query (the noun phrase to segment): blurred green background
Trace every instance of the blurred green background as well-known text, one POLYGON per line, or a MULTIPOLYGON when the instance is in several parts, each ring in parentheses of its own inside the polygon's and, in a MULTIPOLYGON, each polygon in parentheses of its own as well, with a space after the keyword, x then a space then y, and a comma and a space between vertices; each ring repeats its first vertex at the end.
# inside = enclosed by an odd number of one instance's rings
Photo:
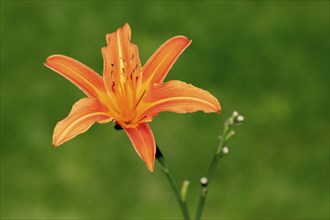
POLYGON ((151 124, 157 142, 160 146, 175 177, 180 184, 185 178, 191 181, 188 199, 190 209, 194 212, 199 194, 199 178, 205 174, 217 144, 217 139, 226 118, 236 109, 246 118, 245 123, 236 129, 238 135, 230 144, 230 153, 220 163, 213 181, 210 186, 204 214, 204 219, 329 219, 329 1, 250 1, 162 2, 52 1, 1 1, 1 219, 180 219, 181 214, 173 193, 157 162, 154 174, 150 174, 134 150, 124 132, 115 131, 112 124, 94 125, 90 130, 56 149, 51 145, 53 128, 57 122, 67 116, 74 102, 85 96, 82 92, 65 79, 42 65, 48 55, 64 54, 77 59, 101 73, 103 65, 100 49, 105 45, 105 35, 128 22, 132 29, 132 41, 138 45, 142 64, 164 41, 178 34, 187 36, 194 41, 174 65, 166 80, 178 79, 208 90, 220 100, 223 109, 221 114, 205 114, 200 112, 191 114, 160 113, 151 124))

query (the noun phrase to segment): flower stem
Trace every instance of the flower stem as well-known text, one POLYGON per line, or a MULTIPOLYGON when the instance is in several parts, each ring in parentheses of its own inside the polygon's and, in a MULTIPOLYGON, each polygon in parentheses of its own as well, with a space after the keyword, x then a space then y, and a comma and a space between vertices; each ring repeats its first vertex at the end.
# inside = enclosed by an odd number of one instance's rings
POLYGON ((207 185, 208 183, 208 179, 206 177, 202 177, 201 180, 201 185, 202 189, 201 187, 200 198, 198 204, 198 209, 197 207, 195 219, 199 219, 201 218, 203 209, 207 195, 208 191, 207 185))
MULTIPOLYGON (((165 175, 169 181, 172 188, 175 194, 181 209, 183 216, 185 220, 189 220, 190 218, 187 206, 186 199, 181 197, 181 196, 180 192, 174 180, 172 175, 167 166, 163 156, 160 150, 159 149, 157 145, 156 148, 156 158, 161 166, 162 169, 165 175)), ((187 184, 183 184, 187 186, 184 187, 188 187, 187 184)))
POLYGON ((220 160, 224 155, 223 151, 222 150, 224 146, 225 142, 224 140, 226 135, 228 131, 229 130, 225 128, 223 132, 222 136, 220 136, 219 144, 218 145, 217 150, 212 160, 208 170, 207 176, 206 177, 209 185, 211 179, 213 176, 215 172, 217 165, 220 160))
POLYGON ((231 117, 228 118, 224 124, 224 129, 222 134, 219 138, 219 143, 217 149, 209 167, 206 177, 202 177, 201 180, 201 189, 200 196, 196 212, 195 218, 196 220, 200 220, 203 212, 204 206, 208 191, 208 186, 215 172, 217 166, 221 158, 228 153, 228 148, 225 146, 229 139, 233 137, 236 133, 232 130, 232 126, 240 124, 244 119, 244 117, 237 114, 239 113, 235 112, 234 112, 231 117))
POLYGON ((221 138, 219 142, 218 148, 216 153, 213 158, 209 168, 208 171, 207 176, 202 178, 201 181, 201 189, 200 196, 196 212, 195 218, 196 220, 200 220, 201 218, 204 207, 205 202, 207 195, 208 189, 208 185, 215 172, 215 170, 219 161, 223 156, 224 155, 221 150, 223 147, 223 138, 221 138), (203 179, 205 180, 203 184, 203 179))
MULTIPOLYGON (((215 156, 214 156, 210 166, 208 172, 207 176, 202 178, 202 179, 205 178, 206 182, 204 185, 201 180, 201 189, 200 196, 197 209, 196 212, 195 218, 196 220, 200 220, 201 218, 204 207, 205 202, 207 195, 208 189, 208 185, 210 181, 213 176, 217 165, 219 161, 223 156, 224 155, 221 150, 220 153, 221 154, 215 154, 215 156)), ((222 148, 222 144, 220 144, 218 149, 220 149, 222 148)), ((221 141, 219 142, 221 143, 221 141)))

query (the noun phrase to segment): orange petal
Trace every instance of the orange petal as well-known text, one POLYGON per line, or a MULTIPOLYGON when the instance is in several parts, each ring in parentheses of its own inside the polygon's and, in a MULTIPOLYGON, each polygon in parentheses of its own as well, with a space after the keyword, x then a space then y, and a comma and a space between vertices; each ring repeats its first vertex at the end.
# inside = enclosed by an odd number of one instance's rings
POLYGON ((63 76, 74 84, 84 92, 88 96, 96 96, 100 93, 105 91, 102 79, 96 72, 78 61, 69 57, 62 55, 53 55, 48 57, 45 64, 47 67, 53 70, 63 76))
POLYGON ((150 172, 153 172, 154 167, 154 163, 156 148, 156 146, 153 134, 151 129, 147 123, 142 123, 134 127, 128 127, 124 128, 134 147, 136 151, 141 158, 145 163, 147 167, 150 172))
POLYGON ((219 112, 221 108, 219 103, 217 99, 207 91, 203 90, 192 85, 181 81, 176 80, 172 80, 165 83, 159 84, 155 84, 153 88, 150 91, 143 100, 141 107, 145 109, 140 109, 140 113, 142 111, 141 117, 147 117, 147 119, 151 119, 155 116, 160 112, 165 111, 170 111, 178 113, 182 113, 193 112, 200 110, 206 112, 219 112))
POLYGON ((191 42, 192 41, 184 36, 177 36, 170 39, 163 44, 149 59, 143 67, 143 81, 144 85, 152 85, 155 83, 161 83, 164 79, 174 63, 183 51, 188 47, 191 42))
POLYGON ((139 91, 140 86, 142 77, 141 76, 142 69, 141 64, 139 59, 138 50, 137 46, 130 42, 131 36, 131 30, 129 25, 125 24, 124 26, 120 28, 115 32, 106 35, 107 42, 107 46, 102 48, 102 52, 104 63, 104 71, 103 75, 104 83, 109 94, 114 94, 117 99, 118 105, 119 105, 123 115, 125 115, 125 111, 131 110, 135 105, 136 101, 136 97, 139 91))
POLYGON ((121 73, 124 66, 124 53, 126 53, 130 38, 131 38, 131 30, 128 24, 126 24, 121 28, 117 29, 117 31, 106 35, 107 46, 102 48, 102 52, 104 63, 104 68, 103 75, 104 83, 108 92, 115 91, 113 90, 121 85, 117 85, 120 81, 121 73))
POLYGON ((110 117, 106 113, 107 109, 102 105, 99 102, 96 98, 92 97, 87 97, 82 99, 81 99, 73 105, 72 109, 70 113, 66 118, 59 122, 57 124, 54 131, 53 138, 53 145, 58 146, 65 142, 86 131, 96 122, 104 123, 110 117))

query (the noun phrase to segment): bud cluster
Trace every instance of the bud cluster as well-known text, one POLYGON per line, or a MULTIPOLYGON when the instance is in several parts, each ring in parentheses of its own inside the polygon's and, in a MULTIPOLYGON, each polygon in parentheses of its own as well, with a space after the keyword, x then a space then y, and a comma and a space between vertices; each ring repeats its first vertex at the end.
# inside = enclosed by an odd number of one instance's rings
POLYGON ((226 146, 224 146, 230 138, 231 139, 234 135, 235 137, 235 131, 233 130, 233 126, 240 125, 244 120, 244 116, 240 115, 237 111, 234 111, 230 117, 225 121, 224 128, 224 132, 222 136, 220 136, 220 138, 222 141, 221 145, 222 145, 218 150, 217 152, 223 156, 224 155, 228 154, 229 150, 230 149, 226 146), (223 146, 225 147, 222 147, 223 146))
POLYGON ((231 117, 228 118, 225 123, 225 126, 229 128, 230 127, 232 126, 241 124, 244 120, 244 116, 240 115, 237 111, 234 111, 231 116, 231 117))

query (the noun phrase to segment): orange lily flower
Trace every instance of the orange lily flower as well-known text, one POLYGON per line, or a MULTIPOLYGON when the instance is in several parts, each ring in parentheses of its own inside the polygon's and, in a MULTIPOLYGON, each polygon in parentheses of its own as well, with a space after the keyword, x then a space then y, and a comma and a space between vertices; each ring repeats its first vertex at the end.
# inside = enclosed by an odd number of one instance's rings
POLYGON ((137 153, 145 163, 150 172, 153 172, 156 146, 152 131, 148 124, 159 112, 166 111, 181 113, 194 112, 200 110, 207 112, 219 112, 221 108, 217 99, 206 91, 180 81, 174 80, 163 83, 165 77, 180 54, 187 48, 192 41, 183 36, 177 36, 170 39, 161 46, 142 67, 139 58, 137 46, 131 43, 131 28, 126 24, 115 32, 106 35, 107 46, 102 48, 102 52, 104 63, 103 78, 93 70, 78 61, 64 55, 53 55, 47 58, 45 65, 69 80, 85 93, 87 97, 81 99, 73 105, 70 114, 56 125, 53 136, 53 145, 57 147, 65 142, 86 131, 96 122, 101 123, 113 121, 123 128, 131 141, 137 153))

